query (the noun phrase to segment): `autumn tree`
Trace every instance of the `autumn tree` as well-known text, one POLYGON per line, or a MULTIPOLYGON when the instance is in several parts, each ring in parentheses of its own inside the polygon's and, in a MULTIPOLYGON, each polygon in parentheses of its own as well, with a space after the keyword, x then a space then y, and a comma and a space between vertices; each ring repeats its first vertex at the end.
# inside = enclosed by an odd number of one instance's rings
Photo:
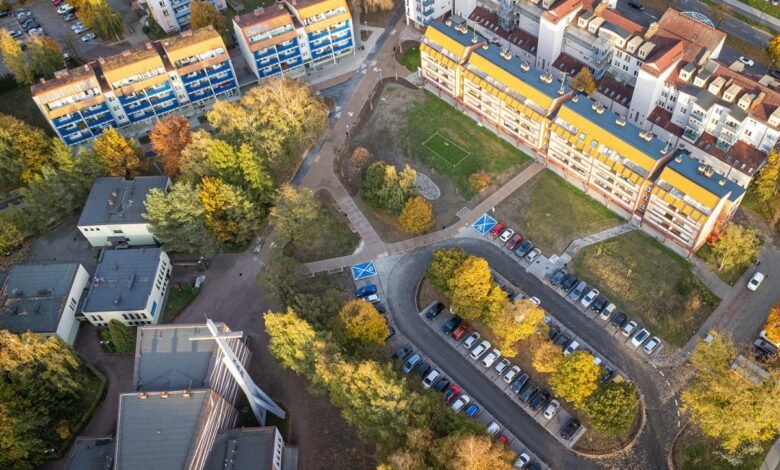
MULTIPOLYGON (((780 152, 771 151, 768 156, 766 163, 756 177, 750 187, 755 193, 761 202, 769 202, 777 194, 780 187, 780 152)), ((780 40, 780 35, 775 38, 780 40)), ((777 46, 780 47, 780 42, 777 46)))
POLYGON ((280 169, 301 158, 304 150, 314 144, 327 128, 327 119, 328 111, 323 101, 315 95, 304 81, 281 77, 266 80, 246 93, 238 102, 218 101, 207 115, 208 120, 220 138, 224 138, 235 146, 249 144, 263 162, 275 169, 280 169))
MULTIPOLYGON (((13 188, 30 181, 39 174, 44 166, 55 166, 66 163, 58 160, 67 158, 72 161, 72 155, 69 150, 65 150, 66 157, 58 157, 58 153, 62 151, 62 145, 58 146, 57 153, 51 139, 47 138, 44 132, 39 128, 31 126, 12 116, 0 114, 0 187, 13 188)), ((4 30, 0 30, 0 36, 4 34, 4 30)))
POLYGON ((362 12, 369 13, 377 11, 388 11, 392 9, 394 5, 393 0, 353 0, 350 4, 357 10, 362 12))
POLYGON ((190 2, 190 28, 194 30, 210 26, 221 35, 228 46, 232 45, 232 38, 229 32, 227 20, 224 15, 218 12, 215 6, 211 2, 204 0, 190 2))
POLYGON ((362 198, 375 208, 384 210, 393 215, 398 215, 409 198, 418 194, 418 189, 415 183, 416 179, 416 171, 407 165, 399 174, 396 167, 383 161, 378 161, 368 167, 362 186, 362 198))
POLYGON ((419 235, 426 232, 432 228, 435 222, 432 205, 424 198, 420 196, 413 196, 407 200, 403 208, 399 217, 399 223, 402 229, 406 232, 413 235, 419 235))
POLYGON ((772 306, 768 315, 764 328, 767 341, 776 344, 780 343, 780 301, 772 306))
POLYGON ((108 40, 119 40, 123 31, 123 25, 122 20, 115 10, 109 6, 106 0, 81 0, 79 1, 71 2, 77 9, 77 15, 84 25, 89 26, 100 38, 108 40))
POLYGON ((561 361, 557 369, 549 376, 549 382, 555 395, 571 403, 580 409, 585 405, 586 401, 597 389, 601 373, 600 367, 594 363, 594 357, 589 353, 582 351, 575 351, 561 361))
POLYGON ((218 242, 237 246, 248 242, 255 236, 259 228, 260 220, 256 209, 252 203, 239 188, 224 182, 219 178, 209 177, 203 177, 199 192, 199 196, 204 208, 206 225, 213 234, 218 242))
POLYGON ((538 372, 550 374, 556 371, 564 357, 561 349, 552 342, 547 340, 543 341, 540 341, 532 351, 532 365, 538 372))
POLYGON ((183 116, 175 115, 169 115, 156 123, 150 134, 150 140, 152 148, 160 157, 161 163, 165 172, 168 176, 175 177, 179 174, 181 155, 184 150, 192 141, 192 135, 189 120, 183 116))
POLYGON ((348 177, 354 182, 360 180, 366 167, 372 156, 369 150, 364 147, 356 147, 349 160, 348 167, 348 177))
POLYGON ((501 443, 487 435, 477 436, 459 436, 455 435, 439 440, 432 451, 439 468, 450 470, 511 470, 514 453, 501 443))
POLYGON ((312 231, 316 231, 315 226, 322 210, 321 203, 315 197, 313 192, 308 188, 297 188, 286 183, 279 189, 277 201, 271 211, 271 220, 274 225, 275 232, 283 241, 295 244, 308 236, 312 231))
POLYGON ((134 139, 125 137, 114 128, 108 128, 93 141, 92 150, 98 158, 108 170, 110 175, 131 178, 139 173, 142 167, 141 154, 134 139))
POLYGON ((726 270, 751 263, 757 255, 761 245, 761 242, 755 229, 734 223, 731 223, 722 231, 717 241, 712 247, 712 251, 716 259, 719 264, 718 271, 726 270))
POLYGON ((504 356, 513 357, 517 356, 517 350, 512 346, 519 341, 528 338, 533 334, 545 330, 546 325, 544 321, 545 314, 543 310, 528 299, 522 299, 507 303, 505 310, 494 319, 487 322, 499 340, 499 346, 504 356))
POLYGON ((24 236, 18 228, 8 216, 0 214, 0 256, 4 256, 9 251, 21 245, 24 240, 24 236))
POLYGON ((590 70, 587 66, 583 66, 579 73, 574 77, 571 84, 572 88, 579 91, 584 93, 589 96, 597 90, 597 86, 595 81, 592 76, 590 70))
POLYGON ((354 300, 345 304, 339 312, 339 318, 346 337, 349 342, 356 343, 360 345, 381 345, 389 334, 387 324, 384 318, 377 310, 372 303, 361 300, 354 300))
POLYGON ((455 273, 466 260, 469 256, 461 247, 455 247, 438 249, 434 251, 430 267, 426 272, 426 277, 433 287, 445 294, 449 295, 450 289, 449 280, 452 279, 455 273))
POLYGON ((136 328, 128 326, 116 319, 109 320, 108 326, 107 326, 111 340, 116 349, 116 352, 120 354, 127 355, 134 354, 136 345, 136 328))
POLYGON ((55 71, 66 68, 62 52, 58 43, 48 36, 40 35, 32 38, 28 44, 28 48, 30 55, 30 64, 35 74, 48 78, 52 77, 55 71))
POLYGON ((607 434, 619 435, 628 431, 633 423, 639 403, 635 387, 627 382, 610 382, 600 386, 596 392, 588 399, 585 406, 590 422, 594 429, 607 434))
POLYGON ((283 313, 268 312, 264 314, 264 327, 270 338, 268 348, 271 353, 282 366, 292 370, 297 373, 311 377, 314 372, 315 364, 315 331, 309 323, 299 318, 292 308, 283 313))
POLYGON ((168 251, 174 252, 198 254, 208 256, 214 253, 216 249, 216 239, 207 227, 204 206, 199 197, 198 189, 188 182, 180 181, 175 183, 167 194, 159 189, 153 189, 148 193, 144 204, 146 211, 143 216, 149 224, 150 230, 168 251))
POLYGON ((480 170, 473 173, 469 176, 468 183, 472 191, 477 192, 482 192, 491 184, 492 180, 491 176, 487 172, 480 170))
POLYGON ((450 308, 455 313, 465 319, 477 319, 485 314, 487 305, 486 301, 490 295, 491 290, 500 289, 494 282, 486 260, 475 256, 469 256, 454 273, 452 277, 448 282, 451 304, 450 308))
POLYGON ((775 35, 769 42, 766 50, 769 57, 772 63, 776 63, 780 62, 780 35, 775 35))
POLYGON ((7 29, 4 28, 0 30, 0 56, 2 56, 3 62, 13 75, 17 83, 31 85, 34 81, 34 71, 31 65, 26 58, 19 41, 11 37, 7 29))

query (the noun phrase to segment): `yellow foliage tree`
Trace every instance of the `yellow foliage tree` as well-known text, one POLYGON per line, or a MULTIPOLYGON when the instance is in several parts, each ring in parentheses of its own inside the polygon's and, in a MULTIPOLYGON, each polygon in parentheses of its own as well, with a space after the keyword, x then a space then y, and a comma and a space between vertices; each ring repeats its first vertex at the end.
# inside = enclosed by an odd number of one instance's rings
MULTIPOLYGON (((516 348, 513 347, 517 341, 528 338, 533 334, 543 329, 545 325, 544 320, 545 314, 542 309, 527 299, 522 299, 517 301, 508 303, 501 314, 487 322, 499 340, 499 347, 504 355, 508 357, 515 357, 517 353, 516 348)), ((506 297, 501 291, 501 293, 505 299, 506 297)))
POLYGON ((499 442, 486 435, 476 436, 466 436, 452 435, 437 441, 435 447, 431 452, 438 464, 437 468, 449 470, 511 470, 514 453, 499 442))
POLYGON ((486 301, 495 284, 486 260, 475 256, 469 256, 456 271, 448 283, 451 295, 451 311, 466 319, 478 319, 485 313, 486 301))
POLYGON ((251 202, 239 188, 223 182, 220 178, 210 177, 204 177, 201 182, 199 196, 205 210, 206 225, 219 242, 237 245, 245 243, 251 239, 258 229, 259 221, 257 211, 251 202))
POLYGON ((777 302, 771 309, 767 318, 765 328, 767 340, 775 344, 780 343, 780 302, 777 302))
POLYGON ((572 81, 572 88, 573 88, 586 94, 586 95, 590 95, 596 91, 597 87, 595 81, 592 76, 588 67, 587 66, 583 66, 579 73, 576 75, 572 81))
POLYGON ((564 357, 560 348, 550 341, 540 341, 532 353, 532 365, 537 372, 546 373, 551 373, 556 371, 564 357))
POLYGON ((339 316, 347 336, 350 340, 365 344, 383 344, 385 339, 389 333, 387 324, 383 317, 371 303, 360 300, 354 300, 345 304, 340 311, 339 316))
POLYGON ((111 176, 118 176, 130 178, 136 175, 141 170, 141 156, 134 140, 123 136, 114 128, 109 128, 95 139, 92 149, 98 159, 107 169, 111 176))
POLYGON ((399 222, 403 230, 408 233, 414 235, 418 235, 426 232, 432 228, 435 222, 432 206, 427 200, 420 196, 414 196, 407 200, 403 208, 399 217, 399 222))
POLYGON ((775 35, 769 42, 767 48, 767 53, 771 61, 774 63, 780 62, 780 35, 775 35))
POLYGON ((600 367, 594 363, 594 357, 589 353, 582 351, 576 351, 561 361, 557 369, 550 375, 549 382, 555 395, 571 403, 581 409, 585 404, 587 399, 597 390, 601 372, 600 367))

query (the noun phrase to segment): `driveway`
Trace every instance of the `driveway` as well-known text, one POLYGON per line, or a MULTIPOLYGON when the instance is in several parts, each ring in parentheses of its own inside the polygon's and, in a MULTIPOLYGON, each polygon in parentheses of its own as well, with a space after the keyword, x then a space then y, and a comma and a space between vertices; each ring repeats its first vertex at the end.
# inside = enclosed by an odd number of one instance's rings
POLYGON ((508 425, 511 431, 544 460, 555 468, 599 468, 595 462, 563 448, 555 438, 540 428, 534 420, 492 384, 490 380, 469 364, 453 349, 448 346, 442 336, 421 324, 424 320, 418 314, 415 296, 417 283, 429 265, 434 249, 455 245, 461 246, 468 252, 485 258, 493 269, 529 294, 540 298, 543 306, 559 321, 589 343, 595 350, 628 374, 643 395, 646 406, 648 421, 635 448, 608 462, 621 468, 646 469, 667 468, 666 457, 679 425, 672 393, 673 386, 658 371, 635 356, 598 324, 588 318, 560 296, 529 273, 511 258, 486 241, 475 239, 458 239, 404 255, 386 276, 385 288, 390 308, 398 328, 424 355, 447 367, 446 372, 488 410, 508 425))

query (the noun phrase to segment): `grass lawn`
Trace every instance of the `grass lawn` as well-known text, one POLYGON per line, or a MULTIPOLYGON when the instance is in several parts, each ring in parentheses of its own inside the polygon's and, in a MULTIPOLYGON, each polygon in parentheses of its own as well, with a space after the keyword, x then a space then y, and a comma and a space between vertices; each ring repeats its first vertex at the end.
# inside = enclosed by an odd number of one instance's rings
POLYGON ((423 145, 453 166, 457 165, 470 155, 470 152, 466 150, 437 132, 428 139, 423 145))
POLYGON ((49 135, 54 135, 50 126, 37 107, 32 99, 30 89, 25 86, 20 86, 19 88, 13 89, 0 94, 0 113, 13 116, 33 126, 41 128, 49 135))
POLYGON ((740 464, 732 464, 719 455, 720 448, 717 441, 702 434, 695 425, 689 425, 680 437, 674 452, 674 459, 678 469, 685 470, 754 470, 760 468, 762 463, 774 440, 762 444, 763 450, 753 455, 746 457, 740 464))
POLYGON ((752 263, 749 262, 730 269, 725 269, 721 271, 718 271, 719 266, 712 249, 709 245, 705 244, 694 254, 701 259, 724 281, 732 285, 737 282, 752 263))
POLYGON ((405 67, 412 72, 416 72, 419 68, 421 63, 420 55, 419 46, 414 46, 409 49, 405 51, 401 59, 401 64, 405 67))
POLYGON ((585 248, 575 257, 572 263, 575 273, 606 296, 630 317, 635 318, 654 335, 658 336, 664 341, 676 346, 683 346, 719 303, 719 299, 695 277, 688 262, 652 238, 636 231, 585 248))
POLYGON ((294 258, 303 263, 353 254, 360 241, 360 236, 350 229, 346 216, 340 212, 329 193, 321 191, 316 194, 318 199, 323 202, 323 209, 318 220, 315 225, 317 229, 317 233, 310 236, 305 236, 302 240, 290 243, 285 248, 294 258))
POLYGON ((529 157, 488 130, 478 126, 476 122, 447 103, 431 94, 426 92, 426 99, 409 110, 406 117, 406 124, 401 134, 401 146, 410 158, 420 160, 435 170, 451 178, 458 191, 464 198, 469 199, 474 195, 468 184, 469 176, 479 170, 485 171, 494 177, 508 172, 515 171, 530 161, 529 157), (437 133, 470 153, 467 157, 455 166, 441 157, 424 143, 437 133))
POLYGON ((498 205, 497 210, 498 217, 503 220, 530 239, 546 253, 562 253, 572 240, 616 226, 623 222, 622 218, 601 204, 550 171, 545 171, 538 175, 498 205))
POLYGON ((171 323, 176 316, 198 295, 199 289, 194 288, 194 283, 187 284, 184 284, 177 288, 170 287, 164 315, 161 323, 171 323))

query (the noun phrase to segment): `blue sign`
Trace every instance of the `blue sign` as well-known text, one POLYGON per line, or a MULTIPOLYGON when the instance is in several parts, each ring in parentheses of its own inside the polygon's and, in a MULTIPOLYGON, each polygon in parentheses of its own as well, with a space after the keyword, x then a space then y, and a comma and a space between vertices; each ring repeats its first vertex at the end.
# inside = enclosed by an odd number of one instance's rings
POLYGON ((479 233, 483 235, 487 233, 496 225, 497 221, 488 215, 484 214, 471 226, 476 229, 479 233))
POLYGON ((377 275, 377 270, 375 265, 372 260, 368 262, 362 263, 354 265, 351 267, 353 278, 356 281, 372 277, 377 275))

